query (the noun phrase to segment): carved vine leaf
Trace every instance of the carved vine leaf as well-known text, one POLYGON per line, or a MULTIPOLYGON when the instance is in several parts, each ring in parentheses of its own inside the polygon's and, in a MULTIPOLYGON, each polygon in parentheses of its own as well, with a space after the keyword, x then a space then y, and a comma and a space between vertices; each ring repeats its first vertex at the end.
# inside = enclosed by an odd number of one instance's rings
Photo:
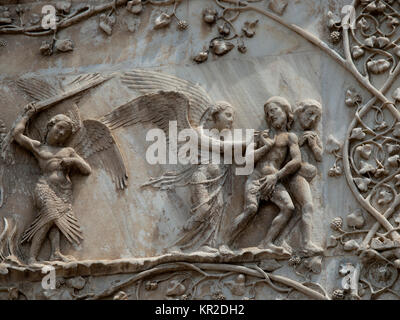
POLYGON ((314 256, 316 257, 309 258, 304 261, 304 264, 307 269, 312 272, 316 274, 317 274, 321 273, 322 267, 322 256, 314 256))
POLYGON ((395 102, 399 102, 400 100, 400 88, 398 88, 393 92, 392 96, 395 101, 395 102))
POLYGON ((346 91, 345 98, 345 102, 347 106, 352 107, 358 106, 358 105, 362 103, 362 99, 360 95, 354 90, 356 89, 349 89, 346 91))
POLYGON ((358 209, 356 210, 348 215, 347 214, 346 220, 347 226, 351 228, 361 229, 365 223, 365 220, 363 216, 362 211, 361 209, 358 209))
POLYGON ((361 192, 365 192, 368 191, 368 187, 372 181, 368 178, 355 178, 354 181, 356 184, 358 188, 361 192))
POLYGON ((364 131, 363 132, 362 128, 354 128, 351 133, 350 138, 351 139, 358 140, 362 140, 364 139, 366 135, 364 131))
POLYGON ((351 251, 355 250, 359 248, 359 246, 358 242, 353 239, 349 240, 344 243, 343 249, 346 251, 351 251))
POLYGON ((327 249, 333 248, 337 246, 338 245, 338 241, 335 236, 330 236, 327 241, 326 246, 327 249))

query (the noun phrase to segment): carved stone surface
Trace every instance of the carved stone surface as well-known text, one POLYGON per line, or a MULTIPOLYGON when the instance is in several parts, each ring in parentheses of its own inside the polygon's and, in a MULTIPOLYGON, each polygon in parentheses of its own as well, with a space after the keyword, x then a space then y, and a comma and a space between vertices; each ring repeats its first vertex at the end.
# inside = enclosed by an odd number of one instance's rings
POLYGON ((400 219, 398 212, 400 197, 400 96, 399 67, 400 2, 392 0, 298 0, 171 0, 23 1, 5 0, 0 7, 0 146, 0 299, 217 299, 338 299, 399 299, 400 219))

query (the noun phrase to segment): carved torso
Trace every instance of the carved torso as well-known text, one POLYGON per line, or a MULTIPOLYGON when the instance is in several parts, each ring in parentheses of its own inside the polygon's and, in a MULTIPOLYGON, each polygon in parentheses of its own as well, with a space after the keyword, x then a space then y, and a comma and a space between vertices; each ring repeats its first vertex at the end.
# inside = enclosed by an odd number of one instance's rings
POLYGON ((271 150, 264 155, 257 163, 255 169, 262 175, 269 175, 277 172, 282 166, 286 158, 288 152, 288 148, 290 143, 289 139, 289 135, 286 131, 278 134, 275 138, 275 143, 271 150))

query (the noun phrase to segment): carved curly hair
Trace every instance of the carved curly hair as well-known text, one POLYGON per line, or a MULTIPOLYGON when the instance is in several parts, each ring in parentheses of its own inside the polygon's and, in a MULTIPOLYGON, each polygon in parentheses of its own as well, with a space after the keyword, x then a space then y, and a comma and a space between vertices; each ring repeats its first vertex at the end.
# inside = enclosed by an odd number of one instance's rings
MULTIPOLYGON (((290 130, 294 120, 294 116, 291 105, 290 104, 287 99, 278 96, 274 96, 267 100, 267 101, 264 106, 264 111, 266 115, 267 115, 270 108, 272 104, 278 105, 285 113, 287 117, 287 130, 290 130)), ((270 117, 267 117, 267 121, 269 126, 271 125, 269 118, 270 117)))
POLYGON ((229 103, 225 101, 220 101, 216 102, 215 106, 211 107, 210 114, 211 117, 214 121, 216 116, 216 115, 224 111, 229 108, 231 108, 233 111, 233 106, 229 103))
POLYGON ((200 122, 200 123, 204 125, 206 122, 211 121, 215 121, 216 119, 216 115, 224 111, 229 108, 231 108, 234 112, 234 110, 233 106, 229 103, 225 101, 217 101, 214 106, 209 107, 205 113, 204 113, 200 122))
POLYGON ((303 112, 310 108, 314 108, 317 112, 318 113, 318 117, 317 122, 319 121, 322 115, 322 108, 321 103, 313 99, 307 99, 305 100, 300 102, 297 107, 295 111, 295 114, 298 115, 303 112))
POLYGON ((75 132, 74 127, 74 122, 67 116, 63 114, 58 114, 50 119, 47 124, 46 130, 45 141, 47 141, 47 137, 49 132, 53 126, 57 124, 59 122, 63 121, 69 124, 71 131, 72 135, 75 132))

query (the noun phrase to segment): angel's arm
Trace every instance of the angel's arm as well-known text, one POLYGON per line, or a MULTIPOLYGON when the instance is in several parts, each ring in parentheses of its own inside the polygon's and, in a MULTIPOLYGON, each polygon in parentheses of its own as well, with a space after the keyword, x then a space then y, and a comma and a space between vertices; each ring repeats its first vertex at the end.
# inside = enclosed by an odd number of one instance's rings
MULTIPOLYGON (((264 131, 256 134, 256 135, 262 144, 262 146, 257 149, 254 148, 253 150, 249 149, 246 150, 247 157, 251 157, 253 158, 255 163, 259 161, 263 156, 269 152, 274 145, 275 143, 275 139, 271 139, 269 136, 269 129, 264 131)), ((259 143, 255 144, 256 145, 259 143)))
MULTIPOLYGON (((222 155, 226 150, 235 150, 240 149, 244 151, 251 141, 250 140, 240 141, 225 141, 213 138, 205 134, 202 127, 199 127, 195 129, 197 133, 200 140, 201 146, 201 148, 205 148, 203 147, 209 148, 211 147, 211 150, 219 150, 222 155)), ((210 149, 206 149, 208 150, 203 150, 205 151, 209 151, 210 149)))
POLYGON ((265 154, 269 152, 272 147, 273 144, 265 144, 267 145, 263 145, 261 148, 254 150, 253 154, 254 156, 254 162, 258 162, 265 154))
POLYGON ((91 169, 90 165, 72 149, 71 150, 71 156, 62 160, 62 165, 67 168, 74 168, 78 170, 81 174, 86 175, 90 175, 92 170, 91 169))
POLYGON ((25 135, 24 134, 25 129, 28 122, 35 112, 35 107, 34 109, 33 105, 28 105, 25 112, 19 121, 16 125, 13 131, 13 137, 16 142, 23 147, 36 155, 38 151, 37 149, 41 144, 40 142, 32 139, 25 135))

